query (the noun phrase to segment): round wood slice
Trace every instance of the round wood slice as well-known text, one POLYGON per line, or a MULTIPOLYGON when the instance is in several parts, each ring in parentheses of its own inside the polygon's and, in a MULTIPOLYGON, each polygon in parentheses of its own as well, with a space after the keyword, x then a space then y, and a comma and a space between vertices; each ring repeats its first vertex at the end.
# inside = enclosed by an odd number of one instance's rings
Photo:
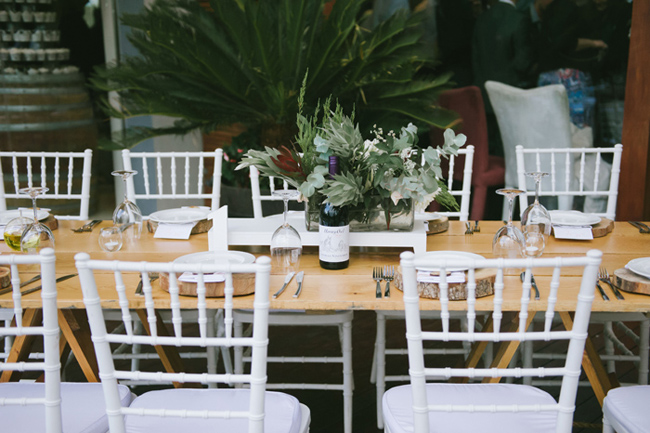
POLYGON ((602 237, 613 231, 614 225, 614 221, 606 218, 601 218, 600 222, 592 227, 593 237, 595 238, 602 237))
POLYGON ((614 283, 620 290, 628 292, 641 294, 650 295, 650 279, 641 276, 625 268, 614 270, 613 281, 614 283))
POLYGON ((444 232, 448 230, 449 226, 449 222, 448 217, 444 216, 440 216, 442 217, 432 220, 428 220, 428 226, 427 235, 430 235, 444 232))
POLYGON ((0 288, 3 288, 8 287, 11 283, 11 277, 10 268, 4 267, 0 267, 0 288))
POLYGON ((54 216, 50 214, 46 219, 41 221, 41 223, 42 223, 52 230, 54 230, 58 229, 58 221, 54 216))
MULTIPOLYGON (((255 292, 255 274, 233 274, 233 284, 234 296, 244 296, 255 292)), ((206 297, 224 297, 224 292, 225 282, 218 283, 206 283, 206 297)), ((187 296, 197 296, 196 290, 197 284, 188 282, 178 281, 179 287, 179 294, 187 296)), ((160 286, 164 291, 169 291, 169 273, 160 273, 160 286)))
MULTIPOLYGON (((475 294, 476 298, 488 296, 494 294, 494 284, 496 277, 494 270, 484 269, 480 269, 475 271, 476 283, 477 285, 475 294)), ((435 299, 439 299, 439 287, 437 283, 428 283, 418 282, 417 285, 419 296, 423 298, 435 299)), ((448 293, 449 300, 467 300, 467 283, 453 283, 449 284, 448 293)), ((403 290, 401 272, 396 272, 395 282, 396 286, 399 290, 403 290)))
MULTIPOLYGON (((212 220, 205 219, 199 221, 193 228, 190 235, 196 234, 205 233, 209 231, 212 226, 212 220)), ((152 233, 155 232, 158 226, 158 222, 147 220, 147 227, 148 231, 152 233)))

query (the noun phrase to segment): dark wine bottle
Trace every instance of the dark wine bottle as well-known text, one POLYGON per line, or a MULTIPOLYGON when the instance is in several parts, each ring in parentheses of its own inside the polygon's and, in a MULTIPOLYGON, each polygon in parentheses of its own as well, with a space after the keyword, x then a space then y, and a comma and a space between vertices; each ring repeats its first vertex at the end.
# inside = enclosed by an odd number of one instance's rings
MULTIPOLYGON (((347 206, 335 206, 329 203, 323 202, 320 207, 319 220, 319 263, 322 268, 333 270, 344 269, 349 266, 349 215, 347 206)), ((329 156, 329 173, 331 177, 339 173, 338 157, 334 156, 329 156)))

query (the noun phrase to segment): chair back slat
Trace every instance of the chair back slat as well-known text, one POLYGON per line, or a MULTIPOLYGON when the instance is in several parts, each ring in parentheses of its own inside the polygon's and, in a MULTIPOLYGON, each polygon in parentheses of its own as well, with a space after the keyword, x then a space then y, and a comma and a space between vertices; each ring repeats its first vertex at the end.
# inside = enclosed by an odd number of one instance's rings
POLYGON ((55 216, 59 219, 87 220, 89 215, 90 191, 92 160, 92 150, 87 149, 83 152, 28 152, 0 151, 0 175, 2 179, 0 187, 0 210, 7 210, 6 199, 24 199, 28 201, 28 197, 18 192, 21 188, 37 186, 48 188, 50 190, 38 198, 40 199, 63 200, 79 200, 79 209, 78 213, 55 216), (4 159, 10 160, 13 184, 13 191, 5 189, 4 178, 1 167, 4 159), (76 185, 75 178, 81 178, 81 185, 76 185), (61 165, 67 160, 67 169, 61 165))
POLYGON ((124 169, 138 171, 135 175, 127 178, 127 197, 133 202, 148 200, 169 199, 174 200, 209 199, 211 210, 219 209, 223 149, 217 149, 213 152, 132 152, 128 150, 122 150, 122 157, 124 169), (210 172, 206 169, 205 165, 212 165, 211 178, 211 192, 204 192, 208 184, 205 176, 210 172), (136 166, 132 161, 137 161, 136 166))
MULTIPOLYGON (((593 298, 597 271, 603 254, 597 250, 591 250, 585 256, 548 258, 466 260, 454 259, 448 260, 415 256, 412 252, 401 253, 402 280, 404 292, 404 302, 414 420, 414 432, 429 432, 429 412, 499 412, 554 411, 558 413, 557 421, 558 431, 570 431, 575 403, 575 398, 593 298), (540 368, 511 368, 507 367, 479 368, 434 368, 426 366, 423 345, 423 341, 452 342, 469 342, 486 341, 495 343, 564 340, 569 342, 568 354, 564 365, 560 367, 540 368), (426 378, 509 378, 534 377, 562 376, 562 386, 557 404, 531 405, 527 403, 502 405, 495 404, 439 405, 428 404, 426 388, 426 378), (561 270, 568 267, 582 267, 573 327, 569 330, 552 330, 551 325, 560 285, 561 270), (417 269, 440 273, 439 285, 441 317, 443 321, 442 330, 423 332, 420 322, 420 302, 436 302, 431 300, 421 300, 417 288, 417 269), (466 303, 465 311, 468 319, 468 329, 450 330, 447 316, 449 312, 447 269, 466 267, 467 300, 455 303, 466 303), (476 274, 478 270, 487 270, 496 274, 492 302, 493 328, 491 332, 478 332, 474 330, 476 274), (532 271, 537 269, 552 270, 552 279, 548 293, 544 329, 540 331, 528 326, 530 322, 528 312, 530 301, 532 271), (506 322, 502 309, 505 290, 521 292, 518 311, 518 323, 506 322), (525 275, 521 283, 517 272, 516 276, 504 273, 506 269, 524 269, 525 275)), ((565 284, 576 284, 574 278, 565 284)), ((510 303, 516 298, 508 297, 510 303)))
MULTIPOLYGON (((111 431, 123 431, 124 415, 154 416, 179 416, 175 410, 149 409, 145 410, 122 407, 115 389, 119 380, 125 380, 166 383, 171 382, 192 382, 204 384, 235 383, 249 384, 251 391, 248 411, 231 412, 219 411, 218 407, 211 410, 183 411, 183 416, 190 418, 229 418, 236 417, 249 419, 249 431, 262 431, 266 377, 266 362, 268 339, 269 277, 271 265, 268 257, 259 257, 255 263, 245 264, 232 264, 226 261, 218 261, 214 263, 174 263, 130 262, 91 260, 88 254, 80 253, 75 256, 99 367, 106 398, 107 410, 111 431), (111 343, 189 347, 251 347, 252 365, 250 374, 223 374, 193 373, 182 371, 172 373, 117 370, 109 347, 111 343), (252 337, 232 338, 233 274, 255 274, 254 324, 252 337), (95 271, 112 271, 115 276, 115 288, 118 292, 125 328, 124 332, 107 333, 100 297, 95 279, 95 271), (225 274, 224 304, 226 329, 224 337, 212 337, 208 329, 208 307, 206 297, 205 274, 225 274), (146 335, 134 335, 131 329, 128 298, 122 298, 123 282, 133 280, 133 275, 142 278, 145 309, 150 332, 146 335), (172 312, 172 331, 167 335, 163 330, 164 324, 154 302, 150 277, 157 273, 166 273, 168 282, 168 295, 167 306, 172 312), (184 273, 195 274, 197 284, 196 315, 181 316, 178 276, 184 273), (199 326, 199 337, 189 336, 190 332, 182 328, 189 325, 199 326), (197 319, 186 319, 191 316, 197 319)), ((156 302, 165 305, 165 300, 160 291, 156 291, 156 302)))

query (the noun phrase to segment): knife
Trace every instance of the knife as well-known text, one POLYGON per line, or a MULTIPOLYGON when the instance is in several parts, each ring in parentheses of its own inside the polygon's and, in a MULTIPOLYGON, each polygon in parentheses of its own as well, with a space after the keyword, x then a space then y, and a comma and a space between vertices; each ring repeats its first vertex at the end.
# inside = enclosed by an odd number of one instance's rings
POLYGON ((299 296, 301 292, 303 279, 304 275, 304 271, 300 271, 297 275, 296 278, 298 285, 298 286, 297 290, 293 296, 295 298, 299 297, 299 296))
POLYGON ((289 272, 285 278, 284 283, 280 290, 273 294, 273 299, 277 298, 286 288, 295 274, 295 272, 291 271, 293 272, 289 272))
MULTIPOLYGON (((39 290, 42 288, 42 284, 33 288, 31 288, 21 292, 21 297, 39 290)), ((74 277, 78 275, 78 274, 74 273, 76 274, 71 274, 60 277, 55 280, 56 283, 58 283, 69 279, 74 277)))
MULTIPOLYGON (((20 288, 39 280, 42 276, 40 274, 20 284, 20 288)), ((8 293, 13 291, 12 287, 9 287, 4 289, 0 290, 0 295, 1 295, 8 293)))

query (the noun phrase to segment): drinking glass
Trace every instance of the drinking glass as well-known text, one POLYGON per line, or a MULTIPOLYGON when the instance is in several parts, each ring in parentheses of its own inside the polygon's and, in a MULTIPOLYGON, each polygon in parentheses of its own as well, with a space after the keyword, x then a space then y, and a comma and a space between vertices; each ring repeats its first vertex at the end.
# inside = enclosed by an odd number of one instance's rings
POLYGON ((101 228, 100 231, 98 241, 100 246, 103 251, 110 252, 115 252, 120 250, 122 246, 123 242, 122 233, 120 227, 113 226, 111 227, 101 228))
MULTIPOLYGON (((510 188, 503 188, 496 191, 498 194, 503 195, 508 199, 509 209, 509 219, 506 225, 501 227, 496 233, 493 240, 492 248, 494 257, 511 258, 522 258, 525 245, 525 239, 523 234, 520 229, 513 225, 512 220, 514 198, 524 193, 526 191, 510 188)), ((511 273, 512 270, 507 270, 507 273, 511 273)))
POLYGON ((20 216, 10 220, 5 227, 4 232, 4 239, 7 246, 16 251, 21 251, 21 241, 22 235, 29 225, 33 224, 34 220, 22 215, 22 208, 19 212, 20 216))
POLYGON ((552 226, 550 214, 544 206, 539 203, 539 192, 541 179, 550 174, 543 172, 524 173, 529 177, 533 177, 535 181, 535 198, 534 203, 528 206, 524 211, 521 218, 521 225, 524 235, 526 244, 525 247, 525 255, 532 257, 537 257, 541 256, 550 235, 552 226))
POLYGON ((113 216, 113 221, 114 225, 122 229, 123 236, 128 243, 134 242, 140 238, 142 230, 143 222, 142 214, 140 208, 134 203, 128 199, 127 192, 127 179, 131 176, 138 173, 137 171, 129 170, 118 170, 111 173, 114 176, 123 178, 124 184, 124 201, 118 205, 114 211, 113 216))
POLYGON ((272 235, 270 246, 271 255, 274 267, 284 274, 290 271, 298 272, 299 264, 302 251, 301 239, 299 233, 287 222, 288 206, 288 201, 293 198, 296 198, 299 192, 295 190, 284 189, 275 191, 274 190, 273 195, 282 198, 284 204, 283 223, 272 235))
POLYGON ((34 218, 33 222, 26 228, 22 234, 20 243, 22 251, 31 254, 39 253, 42 248, 55 248, 55 240, 52 231, 46 226, 39 222, 36 203, 36 198, 40 195, 46 193, 49 189, 45 187, 30 187, 19 189, 19 193, 27 195, 32 199, 34 218))

